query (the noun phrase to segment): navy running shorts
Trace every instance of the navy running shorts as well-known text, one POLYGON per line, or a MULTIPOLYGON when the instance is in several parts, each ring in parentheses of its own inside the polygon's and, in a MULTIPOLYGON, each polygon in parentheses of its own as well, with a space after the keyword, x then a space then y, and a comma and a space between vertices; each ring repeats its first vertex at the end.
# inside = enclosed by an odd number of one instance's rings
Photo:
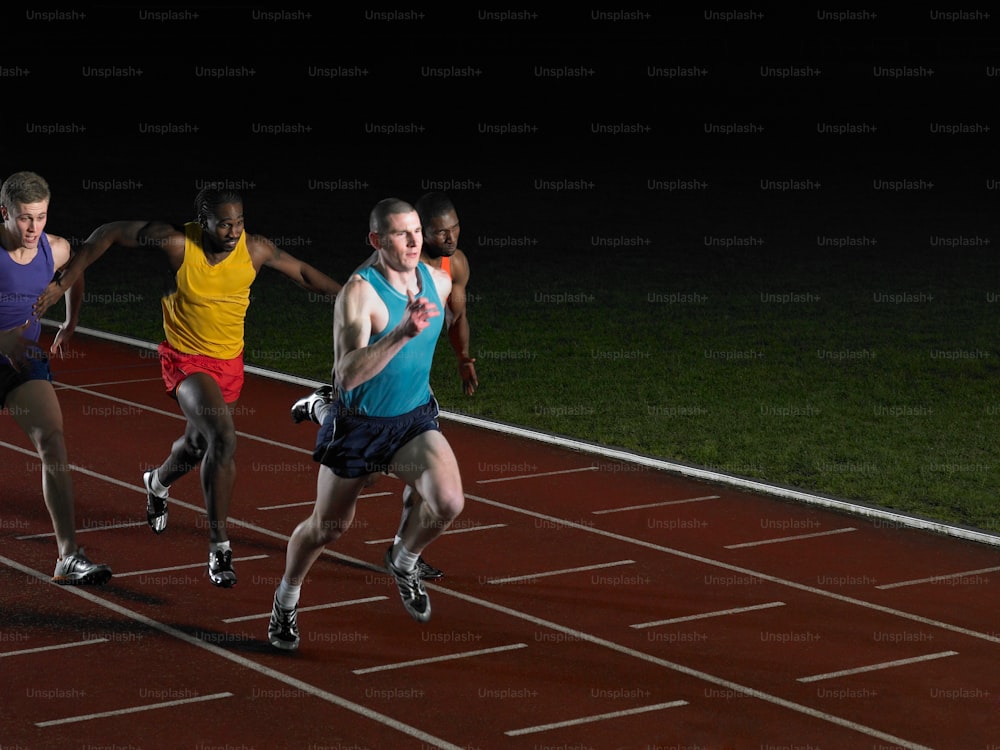
POLYGON ((369 474, 388 471, 393 457, 399 449, 420 434, 429 430, 440 430, 438 419, 439 410, 436 399, 432 396, 428 403, 402 415, 387 418, 358 415, 342 412, 339 400, 332 404, 319 430, 313 456, 314 460, 328 467, 338 476, 346 478, 358 478, 369 474))
POLYGON ((14 368, 6 358, 0 357, 0 408, 4 407, 8 395, 16 388, 32 380, 45 380, 51 382, 52 378, 48 357, 43 355, 31 358, 28 365, 21 370, 14 368))

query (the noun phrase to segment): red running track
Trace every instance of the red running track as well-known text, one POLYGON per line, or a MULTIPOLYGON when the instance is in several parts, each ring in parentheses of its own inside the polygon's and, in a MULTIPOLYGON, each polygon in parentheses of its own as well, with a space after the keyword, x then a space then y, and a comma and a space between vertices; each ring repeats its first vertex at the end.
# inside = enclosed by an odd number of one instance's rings
POLYGON ((473 748, 831 750, 909 748, 1000 750, 1000 634, 996 626, 1000 563, 993 541, 911 527, 900 519, 776 497, 722 478, 712 481, 588 447, 559 444, 446 416, 441 425, 459 456, 468 503, 457 524, 426 553, 447 577, 429 585, 435 616, 422 626, 408 617, 379 561, 398 523, 401 484, 391 476, 380 479, 361 500, 355 526, 313 568, 300 603, 301 650, 290 654, 273 651, 265 639, 272 594, 282 572, 286 537, 310 508, 316 471, 309 454, 315 427, 290 423, 289 404, 313 385, 252 373, 237 411, 239 473, 231 529, 239 582, 232 590, 216 590, 206 579, 207 531, 196 473, 174 484, 169 530, 158 538, 146 527, 141 472, 160 462, 182 427, 175 404, 163 393, 154 354, 142 345, 78 333, 72 358, 54 363, 74 475, 80 541, 93 559, 111 563, 116 576, 102 589, 50 584, 55 546, 40 495, 38 461, 8 414, 0 420, 3 502, 0 512, 0 748, 298 748, 307 750, 473 748))

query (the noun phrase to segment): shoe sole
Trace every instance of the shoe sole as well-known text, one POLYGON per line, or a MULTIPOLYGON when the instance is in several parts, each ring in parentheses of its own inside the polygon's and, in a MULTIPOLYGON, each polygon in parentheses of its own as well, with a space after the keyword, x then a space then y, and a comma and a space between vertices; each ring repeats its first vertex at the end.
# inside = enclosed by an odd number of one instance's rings
POLYGON ((293 406, 290 413, 293 423, 298 424, 308 421, 319 424, 312 416, 312 408, 316 400, 320 400, 328 402, 332 397, 332 389, 323 396, 318 398, 319 392, 324 389, 319 389, 309 396, 299 400, 293 406), (305 414, 300 413, 304 410, 305 414))
POLYGON ((235 578, 231 579, 219 579, 209 573, 209 577, 212 584, 219 588, 230 588, 236 585, 237 582, 235 578))
POLYGON ((299 643, 298 641, 292 642, 285 641, 281 639, 271 637, 269 640, 271 646, 284 651, 292 651, 297 650, 299 643))

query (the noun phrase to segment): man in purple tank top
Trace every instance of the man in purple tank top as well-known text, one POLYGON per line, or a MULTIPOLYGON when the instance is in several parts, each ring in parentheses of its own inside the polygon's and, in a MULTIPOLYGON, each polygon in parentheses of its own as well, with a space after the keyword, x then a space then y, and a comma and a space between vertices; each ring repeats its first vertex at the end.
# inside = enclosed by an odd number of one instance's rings
MULTIPOLYGON (((39 346, 41 327, 33 312, 35 301, 70 258, 70 244, 65 238, 45 233, 51 192, 45 180, 33 172, 19 172, 9 176, 0 189, 0 216, 3 222, 0 232, 0 270, 0 406, 23 428, 41 459, 42 492, 55 534, 59 554, 51 580, 60 584, 105 584, 113 575, 108 565, 91 563, 76 542, 73 487, 63 429, 63 416, 52 384, 47 354, 39 346)), ((83 279, 66 291, 66 322, 60 327, 50 348, 50 353, 60 353, 74 331, 82 299, 83 279)))

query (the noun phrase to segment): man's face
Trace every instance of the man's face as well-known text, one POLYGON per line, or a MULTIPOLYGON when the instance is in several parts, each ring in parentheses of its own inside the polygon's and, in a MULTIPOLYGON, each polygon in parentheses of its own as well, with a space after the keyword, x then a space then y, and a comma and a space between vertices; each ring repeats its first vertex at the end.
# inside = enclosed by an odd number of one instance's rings
POLYGON ((434 217, 430 221, 430 225, 424 228, 425 252, 432 257, 451 256, 458 248, 460 229, 459 220, 456 211, 450 211, 444 214, 434 217))
POLYGON ((244 230, 244 220, 242 203, 224 203, 216 207, 214 213, 208 217, 204 224, 205 231, 203 235, 213 247, 215 251, 229 252, 234 249, 244 230))
POLYGON ((413 270, 419 262, 422 245, 422 234, 419 218, 416 211, 406 213, 390 214, 388 222, 389 226, 385 232, 370 237, 372 243, 379 251, 384 261, 388 266, 397 270, 413 270))
MULTIPOLYGON (((29 203, 17 203, 10 207, 3 207, 3 218, 5 227, 10 235, 16 238, 20 246, 29 249, 36 248, 47 221, 48 200, 29 203)), ((12 250, 17 248, 7 248, 12 250)))

